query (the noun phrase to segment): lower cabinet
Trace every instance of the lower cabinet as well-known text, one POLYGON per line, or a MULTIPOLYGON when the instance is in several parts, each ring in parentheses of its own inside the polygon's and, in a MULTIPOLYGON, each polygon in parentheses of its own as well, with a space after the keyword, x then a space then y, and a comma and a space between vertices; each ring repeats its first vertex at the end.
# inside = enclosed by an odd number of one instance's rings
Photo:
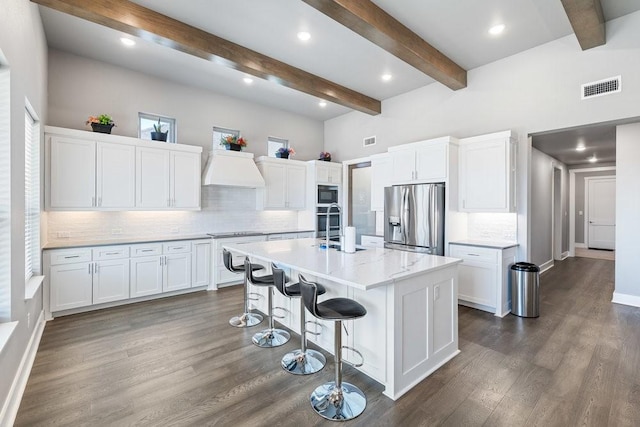
POLYGON ((211 239, 164 242, 144 244, 105 246, 83 248, 44 250, 45 289, 48 296, 45 310, 50 318, 53 313, 108 303, 149 296, 197 287, 208 286, 211 278, 211 239))
POLYGON ((459 266, 458 299, 459 304, 491 312, 497 316, 502 317, 510 312, 510 293, 508 287, 508 273, 510 265, 515 263, 516 247, 502 248, 479 247, 452 243, 450 247, 450 256, 464 260, 459 266))

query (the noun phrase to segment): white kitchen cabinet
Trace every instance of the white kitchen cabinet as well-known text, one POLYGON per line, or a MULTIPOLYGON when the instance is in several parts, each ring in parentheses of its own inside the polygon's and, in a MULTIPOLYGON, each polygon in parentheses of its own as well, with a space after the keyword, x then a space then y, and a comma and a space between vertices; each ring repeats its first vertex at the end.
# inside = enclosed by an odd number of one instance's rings
POLYGON ((50 140, 50 208, 54 209, 65 208, 93 208, 96 204, 95 192, 96 188, 96 145, 94 141, 52 136, 50 140))
POLYGON ((257 205, 259 209, 284 210, 302 210, 305 208, 306 190, 306 177, 307 171, 305 163, 291 160, 261 157, 256 162, 259 169, 265 181, 265 188, 257 190, 257 205))
POLYGON ((191 266, 192 256, 190 252, 188 253, 165 255, 163 257, 163 280, 162 291, 167 292, 191 287, 191 266))
POLYGON ((392 159, 388 153, 384 153, 371 156, 371 211, 384 211, 384 188, 391 185, 392 159))
POLYGON ((96 143, 96 207, 101 208, 135 208, 135 146, 130 145, 107 143, 96 143))
POLYGON ((171 205, 170 188, 170 164, 171 152, 159 149, 142 147, 136 147, 136 206, 140 208, 147 208, 151 209, 164 208, 169 208, 171 205))
POLYGON ((328 162, 317 160, 313 160, 315 161, 311 161, 314 171, 316 184, 338 184, 338 185, 342 183, 342 163, 336 163, 328 162))
POLYGON ((460 139, 460 156, 459 179, 460 186, 459 197, 460 210, 464 212, 515 212, 516 208, 515 182, 516 174, 516 151, 515 138, 510 130, 471 138, 460 139))
POLYGON ((144 296, 153 295, 161 293, 163 289, 162 256, 149 256, 147 257, 133 258, 130 260, 131 264, 130 281, 130 294, 131 298, 135 298, 144 296))
POLYGON ((201 180, 201 162, 199 153, 177 152, 172 151, 170 159, 170 171, 171 175, 170 184, 170 194, 172 202, 171 207, 180 209, 189 208, 200 208, 201 180))
MULTIPOLYGON (((218 289, 225 285, 243 283, 244 279, 243 274, 235 273, 228 271, 224 265, 223 258, 223 246, 226 244, 249 242, 258 242, 267 240, 265 235, 257 235, 255 236, 243 236, 219 238, 214 238, 213 241, 214 261, 213 270, 213 282, 210 289, 218 289)), ((236 253, 232 252, 232 256, 234 265, 238 265, 244 263, 244 257, 236 253)))
POLYGON ((191 285, 193 287, 208 286, 211 281, 211 249, 212 245, 210 240, 199 240, 197 241, 193 241, 192 246, 192 272, 191 276, 192 280, 191 285))
POLYGON ((130 269, 129 258, 125 259, 120 259, 100 261, 93 262, 93 295, 92 304, 98 304, 127 299, 129 298, 129 283, 130 269))
POLYGON ((79 307, 87 306, 92 304, 92 263, 90 262, 55 265, 51 266, 49 274, 50 288, 50 303, 51 311, 58 311, 71 309, 79 307))
POLYGON ((458 269, 459 280, 458 285, 458 300, 460 304, 491 312, 497 316, 502 317, 510 312, 510 301, 508 285, 509 268, 515 261, 516 247, 501 248, 483 247, 453 243, 450 246, 450 257, 459 258, 463 260, 458 269))
POLYGON ((451 137, 443 137, 430 140, 401 145, 389 148, 389 155, 391 159, 391 184, 412 183, 443 182, 448 179, 449 167, 449 145, 458 141, 451 137))

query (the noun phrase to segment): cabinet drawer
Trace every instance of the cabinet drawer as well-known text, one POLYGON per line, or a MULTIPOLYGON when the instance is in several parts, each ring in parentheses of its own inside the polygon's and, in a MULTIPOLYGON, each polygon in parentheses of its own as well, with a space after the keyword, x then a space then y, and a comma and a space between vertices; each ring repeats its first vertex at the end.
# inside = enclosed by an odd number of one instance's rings
POLYGON ((129 258, 129 246, 117 245, 119 246, 106 246, 94 248, 92 249, 93 257, 93 261, 129 258))
POLYGON ((75 249, 60 250, 52 251, 50 265, 58 265, 92 261, 91 260, 91 248, 73 248, 75 249))
POLYGON ((191 241, 177 241, 179 242, 163 243, 163 254, 169 254, 186 253, 191 252, 191 241))
POLYGON ((451 245, 450 250, 450 256, 456 258, 460 258, 466 261, 471 261, 493 263, 497 263, 498 259, 498 250, 494 249, 470 246, 456 245, 451 245))
POLYGON ((384 238, 379 236, 372 236, 362 235, 361 238, 361 246, 366 247, 373 247, 384 248, 384 238))
POLYGON ((162 243, 154 243, 150 244, 139 244, 131 246, 131 257, 140 257, 158 255, 162 255, 162 243))

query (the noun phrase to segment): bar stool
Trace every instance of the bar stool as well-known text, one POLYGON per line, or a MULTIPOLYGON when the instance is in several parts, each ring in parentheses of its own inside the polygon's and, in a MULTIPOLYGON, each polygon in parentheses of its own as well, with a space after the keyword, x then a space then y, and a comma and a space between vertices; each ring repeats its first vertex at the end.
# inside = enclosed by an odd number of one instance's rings
MULTIPOLYGON (((301 348, 285 354, 281 361, 281 365, 284 370, 290 373, 298 375, 306 375, 316 373, 323 369, 326 363, 326 359, 323 354, 315 350, 307 348, 306 334, 320 335, 317 332, 306 331, 306 323, 313 323, 320 325, 317 321, 306 321, 305 310, 305 306, 301 296, 300 287, 299 282, 286 286, 286 277, 283 270, 272 264, 272 268, 275 286, 280 293, 290 298, 299 298, 300 302, 300 328, 301 348)), ((318 284, 317 289, 318 296, 326 293, 325 287, 318 284)))
MULTIPOLYGON (((232 317, 229 321, 229 324, 235 327, 249 327, 254 326, 262 322, 263 318, 260 314, 252 313, 250 312, 249 303, 250 300, 256 301, 258 299, 248 295, 247 287, 248 289, 246 275, 244 275, 244 311, 241 315, 232 317)), ((223 248, 223 261, 226 268, 233 273, 244 273, 245 265, 233 265, 231 252, 223 248)), ((264 269, 264 267, 260 265, 255 265, 255 269, 264 269)))
POLYGON ((282 309, 282 307, 273 307, 272 294, 274 285, 273 275, 254 276, 253 272, 255 264, 250 263, 247 257, 245 258, 244 267, 245 271, 245 275, 249 283, 258 286, 264 286, 268 287, 268 301, 267 299, 268 308, 269 328, 255 334, 252 338, 252 342, 259 347, 266 348, 271 348, 283 345, 289 341, 290 335, 287 331, 280 329, 274 327, 274 317, 273 312, 274 308, 282 309))
MULTIPOLYGON (((321 416, 330 420, 350 420, 360 415, 366 407, 366 397, 360 389, 350 383, 342 382, 342 349, 346 348, 355 352, 362 358, 362 353, 348 346, 342 346, 342 338, 341 333, 343 320, 356 319, 366 315, 366 309, 360 304, 353 300, 345 298, 333 298, 317 304, 318 284, 308 281, 300 274, 299 281, 302 298, 307 309, 316 318, 334 321, 334 346, 335 368, 335 381, 325 383, 317 387, 311 395, 310 399, 313 409, 321 416)), ((356 364, 344 361, 350 365, 356 367, 362 366, 363 362, 356 364)))

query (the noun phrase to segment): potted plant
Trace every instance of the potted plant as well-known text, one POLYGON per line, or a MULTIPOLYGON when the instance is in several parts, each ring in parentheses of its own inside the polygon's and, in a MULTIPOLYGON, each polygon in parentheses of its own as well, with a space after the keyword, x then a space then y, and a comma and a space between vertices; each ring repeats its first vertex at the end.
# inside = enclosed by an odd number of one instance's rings
POLYGON ((154 130, 151 134, 151 139, 153 140, 166 142, 167 141, 168 131, 164 132, 162 132, 162 126, 163 126, 160 121, 160 119, 158 119, 158 123, 153 125, 154 129, 154 130))
POLYGON ((245 138, 233 135, 229 135, 221 137, 220 145, 224 145, 227 150, 236 151, 242 151, 242 148, 247 146, 247 141, 245 138))
POLYGON ((330 161, 331 161, 331 153, 329 152, 324 152, 324 151, 319 154, 319 159, 317 160, 330 161))
POLYGON ((275 156, 278 158, 288 159, 291 154, 291 156, 295 155, 295 151, 293 148, 289 148, 281 147, 276 151, 275 156))
POLYGON ((91 126, 93 132, 105 133, 110 134, 112 129, 115 125, 110 115, 102 114, 98 116, 90 116, 86 122, 86 124, 91 126))

